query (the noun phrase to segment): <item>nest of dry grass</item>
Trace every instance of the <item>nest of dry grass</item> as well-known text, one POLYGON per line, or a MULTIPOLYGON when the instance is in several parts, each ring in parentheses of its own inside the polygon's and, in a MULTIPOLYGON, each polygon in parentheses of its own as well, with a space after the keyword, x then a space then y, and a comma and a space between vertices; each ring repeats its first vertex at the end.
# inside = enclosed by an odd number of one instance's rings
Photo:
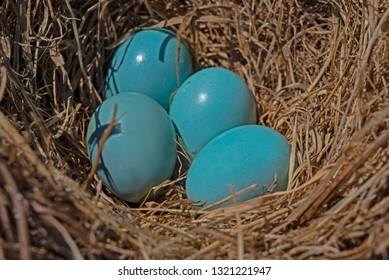
POLYGON ((362 259, 371 258, 388 259, 389 255, 389 27, 389 3, 384 0, 362 1, 352 0, 338 1, 282 0, 246 1, 201 0, 191 1, 144 0, 124 1, 38 0, 16 1, 4 0, 0 8, 0 259, 236 259, 362 259), (179 179, 161 186, 163 196, 140 205, 131 205, 112 196, 95 175, 88 179, 92 167, 85 153, 84 137, 89 118, 101 100, 102 83, 107 63, 115 46, 132 31, 140 28, 164 26, 176 31, 188 43, 199 67, 220 66, 236 71, 246 82, 255 96, 261 115, 258 123, 277 129, 291 141, 294 167, 287 192, 268 195, 243 203, 212 211, 195 211, 185 196, 184 185, 185 172, 177 175, 179 179))

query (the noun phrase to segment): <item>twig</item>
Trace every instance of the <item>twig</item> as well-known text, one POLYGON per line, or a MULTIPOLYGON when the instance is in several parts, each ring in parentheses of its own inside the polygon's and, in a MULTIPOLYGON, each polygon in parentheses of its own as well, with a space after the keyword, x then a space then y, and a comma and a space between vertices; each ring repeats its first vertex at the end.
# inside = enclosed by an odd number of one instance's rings
POLYGON ((75 38, 75 39, 77 46, 77 54, 79 62, 80 68, 85 79, 86 79, 90 92, 94 93, 96 98, 101 102, 101 98, 100 97, 96 91, 93 85, 91 78, 87 73, 84 66, 83 57, 83 50, 81 46, 79 34, 77 24, 75 18, 76 18, 72 8, 70 4, 69 0, 65 0, 66 5, 71 15, 72 19, 71 19, 73 31, 75 38))
POLYGON ((0 239, 0 260, 5 260, 5 256, 3 246, 3 241, 4 240, 0 239))
POLYGON ((42 218, 52 225, 52 226, 58 230, 58 231, 62 236, 64 240, 69 247, 72 253, 74 259, 78 260, 82 260, 84 259, 75 242, 71 236, 62 224, 56 219, 53 216, 49 215, 42 215, 42 218))
POLYGON ((17 232, 18 240, 20 244, 20 258, 26 260, 31 259, 30 244, 29 233, 25 210, 23 204, 23 195, 19 192, 15 181, 6 164, 0 161, 0 171, 5 182, 5 188, 9 194, 11 198, 14 209, 14 217, 16 220, 17 232))
POLYGON ((200 258, 200 257, 208 252, 213 250, 219 247, 221 243, 222 242, 218 240, 216 241, 215 241, 209 245, 201 249, 195 253, 186 258, 188 260, 192 260, 200 258))
POLYGON ((0 189, 0 220, 3 227, 3 229, 5 236, 5 240, 9 242, 14 242, 14 234, 13 234, 9 215, 7 210, 7 206, 9 206, 9 204, 8 200, 3 193, 1 187, 0 189))
POLYGON ((83 184, 83 188, 86 189, 89 184, 92 180, 98 168, 103 149, 105 143, 109 137, 113 128, 117 123, 119 119, 116 118, 117 110, 117 104, 115 104, 112 119, 108 126, 104 131, 99 142, 98 150, 90 172, 89 173, 87 178, 84 182, 83 184))
POLYGON ((325 202, 329 200, 339 186, 343 184, 350 176, 364 164, 369 157, 381 147, 388 144, 389 136, 389 130, 386 130, 373 142, 367 147, 361 155, 354 159, 354 161, 348 164, 345 168, 333 181, 329 186, 324 189, 320 188, 319 191, 315 192, 299 207, 293 212, 288 217, 285 223, 278 227, 273 230, 274 233, 281 230, 291 223, 298 220, 300 224, 302 224, 311 219, 322 206, 325 202))
POLYGON ((232 200, 235 198, 240 196, 259 187, 259 185, 258 184, 254 184, 244 189, 234 193, 214 203, 202 208, 203 211, 211 209, 224 203, 232 200))
POLYGON ((243 260, 244 258, 244 241, 243 236, 242 221, 239 213, 238 210, 235 214, 236 222, 236 229, 237 247, 237 257, 239 260, 243 260))
POLYGON ((0 66, 0 102, 1 102, 4 96, 5 88, 6 88, 7 78, 7 72, 5 67, 4 66, 0 66))

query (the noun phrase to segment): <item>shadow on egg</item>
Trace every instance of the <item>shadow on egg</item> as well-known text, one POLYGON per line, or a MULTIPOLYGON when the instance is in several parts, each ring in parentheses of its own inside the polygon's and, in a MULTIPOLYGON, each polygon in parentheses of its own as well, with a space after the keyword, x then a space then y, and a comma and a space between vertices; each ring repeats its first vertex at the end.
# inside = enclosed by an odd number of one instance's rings
POLYGON ((159 52, 159 56, 158 57, 160 61, 164 63, 165 61, 166 53, 166 49, 169 42, 170 41, 175 38, 171 33, 167 31, 164 31, 162 32, 168 34, 168 37, 164 39, 162 43, 161 44, 159 52))

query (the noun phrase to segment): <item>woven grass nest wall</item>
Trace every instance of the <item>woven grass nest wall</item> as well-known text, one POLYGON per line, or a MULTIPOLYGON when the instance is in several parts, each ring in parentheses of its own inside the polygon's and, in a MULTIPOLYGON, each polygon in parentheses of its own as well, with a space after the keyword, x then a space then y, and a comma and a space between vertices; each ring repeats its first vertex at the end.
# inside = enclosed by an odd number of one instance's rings
POLYGON ((0 259, 260 259, 389 259, 389 1, 318 1, 300 0, 226 1, 218 0, 172 1, 162 0, 126 1, 36 0, 16 1, 4 0, 0 8, 0 259), (176 180, 158 187, 163 191, 159 198, 146 200, 142 205, 129 204, 112 196, 93 173, 85 151, 84 139, 89 119, 101 100, 105 70, 115 47, 134 30, 153 27, 169 27, 188 43, 198 69, 213 66, 225 67, 232 70, 243 78, 254 95, 260 112, 258 123, 271 127, 284 134, 291 143, 293 168, 287 192, 271 194, 246 202, 212 211, 194 210, 185 195, 185 173, 179 174, 176 180))

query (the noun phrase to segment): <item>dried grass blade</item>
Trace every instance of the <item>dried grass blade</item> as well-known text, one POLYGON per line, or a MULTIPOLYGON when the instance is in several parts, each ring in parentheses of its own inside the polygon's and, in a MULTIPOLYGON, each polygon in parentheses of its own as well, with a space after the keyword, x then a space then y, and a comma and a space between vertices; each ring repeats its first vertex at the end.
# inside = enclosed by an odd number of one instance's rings
POLYGON ((389 136, 389 130, 386 130, 373 142, 363 151, 361 155, 354 159, 354 161, 348 164, 344 170, 338 175, 330 185, 323 190, 322 188, 312 194, 309 199, 298 208, 290 215, 285 223, 275 229, 273 232, 280 231, 292 222, 297 221, 302 224, 311 219, 322 206, 334 193, 338 187, 348 179, 359 167, 363 165, 370 156, 379 148, 384 146, 388 144, 389 136))
POLYGON ((5 67, 4 66, 0 66, 0 102, 1 102, 4 96, 7 80, 7 72, 5 67))
POLYGON ((99 146, 96 157, 93 163, 91 170, 88 175, 87 179, 84 181, 83 188, 86 189, 89 184, 92 180, 98 168, 99 162, 100 161, 103 149, 105 143, 109 137, 113 128, 117 123, 119 119, 118 120, 116 116, 117 114, 117 105, 116 103, 114 107, 112 119, 108 126, 104 131, 102 135, 101 139, 99 139, 99 146))
POLYGON ((217 240, 218 241, 215 241, 209 245, 201 249, 195 253, 184 259, 191 260, 198 259, 205 254, 210 251, 214 250, 220 246, 221 245, 221 241, 217 240))
POLYGON ((212 204, 202 208, 203 211, 205 211, 217 206, 218 206, 228 201, 230 201, 258 187, 260 185, 256 184, 254 184, 244 189, 230 195, 212 204))

